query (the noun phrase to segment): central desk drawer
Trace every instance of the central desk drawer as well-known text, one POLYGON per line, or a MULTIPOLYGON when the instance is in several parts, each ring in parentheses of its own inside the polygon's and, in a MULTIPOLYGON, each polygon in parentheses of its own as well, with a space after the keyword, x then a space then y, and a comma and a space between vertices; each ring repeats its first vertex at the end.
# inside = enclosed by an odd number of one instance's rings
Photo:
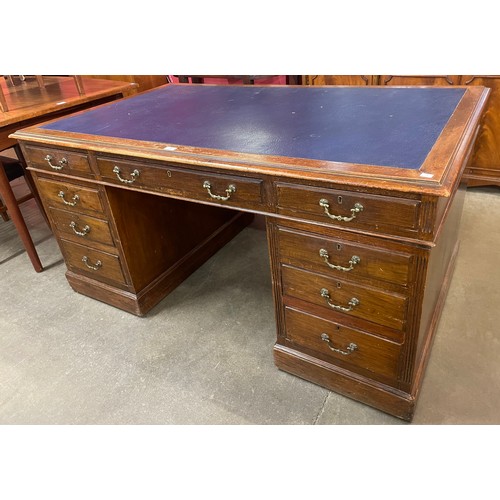
POLYGON ((298 187, 293 185, 280 183, 276 185, 278 202, 278 213, 288 216, 303 218, 350 229, 364 229, 379 232, 399 233, 417 230, 420 201, 379 195, 312 187, 298 187))
POLYGON ((176 197, 199 201, 213 202, 224 205, 263 211, 263 180, 237 176, 230 176, 217 173, 195 171, 168 166, 153 166, 138 162, 117 160, 99 157, 96 162, 102 179, 118 185, 133 187, 166 193, 176 197))
POLYGON ((323 307, 328 310, 376 323, 380 325, 401 331, 405 330, 408 298, 402 295, 388 292, 375 288, 359 285, 286 266, 282 266, 283 294, 323 307))
POLYGON ((50 208, 50 214, 57 229, 64 237, 74 240, 80 240, 84 244, 88 242, 96 242, 111 246, 115 245, 114 244, 108 221, 85 215, 79 215, 78 213, 50 208))
POLYGON ((68 268, 74 271, 84 273, 99 281, 110 282, 117 284, 125 285, 125 279, 118 256, 90 248, 65 240, 59 240, 68 268))
POLYGON ((40 194, 46 204, 51 207, 58 208, 66 208, 83 213, 96 214, 103 214, 103 205, 98 190, 76 184, 46 178, 37 176, 37 186, 40 194))

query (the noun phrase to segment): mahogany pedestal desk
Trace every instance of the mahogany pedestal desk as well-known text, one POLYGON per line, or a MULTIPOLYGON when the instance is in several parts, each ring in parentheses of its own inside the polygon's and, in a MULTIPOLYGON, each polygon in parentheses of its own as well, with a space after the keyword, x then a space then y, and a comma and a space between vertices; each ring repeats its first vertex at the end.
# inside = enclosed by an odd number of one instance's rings
POLYGON ((482 88, 397 87, 393 88, 181 85, 163 87, 15 133, 37 185, 67 265, 66 277, 74 290, 138 315, 143 315, 260 213, 266 217, 277 329, 274 359, 278 368, 407 420, 411 420, 458 249, 457 235, 464 195, 459 181, 472 149, 489 90, 482 88))

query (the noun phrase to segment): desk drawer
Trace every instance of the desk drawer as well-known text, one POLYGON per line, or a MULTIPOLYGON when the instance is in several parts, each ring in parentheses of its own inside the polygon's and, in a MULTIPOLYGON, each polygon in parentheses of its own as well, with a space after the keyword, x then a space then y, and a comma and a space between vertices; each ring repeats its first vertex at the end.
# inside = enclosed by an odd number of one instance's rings
POLYGON ((55 180, 37 176, 37 187, 42 198, 48 206, 56 208, 65 208, 83 213, 95 214, 99 215, 103 213, 103 205, 98 190, 72 183, 55 180))
POLYGON ((81 244, 85 244, 95 242, 113 246, 114 242, 109 225, 108 221, 85 215, 79 215, 78 213, 50 208, 50 214, 55 225, 58 231, 62 237, 77 241, 81 240, 81 244))
POLYGON ((418 200, 413 200, 331 189, 298 187, 290 184, 277 184, 278 213, 334 225, 344 228, 356 229, 360 228, 377 232, 386 232, 398 234, 402 231, 416 231, 418 227, 418 219, 420 203, 418 200))
POLYGON ((388 292, 375 288, 360 285, 346 281, 332 278, 282 265, 282 282, 284 295, 296 298, 322 307, 327 310, 365 320, 400 331, 405 331, 408 298, 402 295, 388 292))
POLYGON ((216 173, 192 171, 168 166, 152 166, 139 162, 120 161, 104 158, 97 158, 97 163, 102 179, 118 185, 128 186, 166 193, 176 197, 216 203, 222 205, 263 211, 263 180, 236 176, 229 176, 216 173))
POLYGON ((286 338, 295 345, 298 349, 303 348, 316 352, 325 360, 334 364, 340 365, 352 371, 364 374, 365 370, 396 381, 398 373, 398 365, 401 349, 401 345, 358 330, 348 328, 333 322, 287 307, 285 311, 286 331, 286 338))
POLYGON ((94 178, 95 176, 91 169, 87 154, 79 152, 75 152, 44 147, 40 148, 28 145, 25 149, 26 159, 29 167, 45 170, 55 173, 67 174, 94 178))
POLYGON ((115 284, 125 285, 126 281, 121 266, 119 256, 86 247, 66 240, 59 240, 68 268, 75 272, 83 273, 99 281, 108 282, 115 284))
POLYGON ((352 281, 359 277, 384 281, 406 286, 408 285, 410 272, 411 255, 392 252, 374 247, 353 242, 339 238, 328 238, 282 228, 278 228, 280 260, 282 263, 318 272, 338 278, 347 277, 352 281))

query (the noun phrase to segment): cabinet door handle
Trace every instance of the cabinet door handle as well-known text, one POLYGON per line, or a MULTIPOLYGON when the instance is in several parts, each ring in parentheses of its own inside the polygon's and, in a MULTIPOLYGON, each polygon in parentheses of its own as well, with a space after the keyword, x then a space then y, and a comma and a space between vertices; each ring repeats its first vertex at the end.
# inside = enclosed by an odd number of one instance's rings
POLYGON ((82 258, 82 262, 90 269, 95 271, 100 270, 98 269, 102 267, 102 262, 99 260, 96 261, 94 265, 90 264, 89 265, 89 260, 87 256, 83 256, 82 258))
POLYGON ((126 179, 121 177, 121 172, 119 167, 115 166, 113 169, 113 173, 115 173, 119 181, 126 184, 132 184, 139 177, 140 173, 137 169, 134 169, 132 173, 131 174, 131 179, 126 179))
POLYGON ((71 221, 71 222, 69 225, 72 229, 75 234, 81 236, 85 236, 89 233, 90 229, 91 228, 87 225, 84 226, 80 232, 77 228, 76 230, 76 223, 73 221, 71 221))
POLYGON ((329 210, 330 206, 328 200, 324 199, 320 199, 319 204, 324 209, 324 213, 330 218, 334 220, 337 220, 345 222, 349 222, 356 218, 357 214, 363 211, 363 205, 359 203, 355 203, 354 208, 351 209, 352 216, 350 217, 343 216, 330 214, 329 210))
POLYGON ((225 201, 229 200, 232 194, 232 193, 236 192, 236 186, 232 184, 231 183, 225 191, 226 192, 226 196, 217 195, 212 193, 211 190, 211 185, 209 181, 205 180, 203 184, 203 188, 206 189, 209 195, 212 199, 220 200, 221 201, 225 201))
POLYGON ((321 288, 320 295, 324 298, 325 298, 327 305, 333 309, 342 311, 343 312, 348 312, 353 311, 354 307, 358 306, 360 302, 357 298, 353 297, 348 303, 349 307, 345 307, 340 305, 333 304, 330 300, 329 290, 325 288, 321 288))
POLYGON ((58 193, 58 197, 60 197, 65 205, 71 206, 74 207, 77 203, 79 201, 79 197, 78 194, 75 194, 71 199, 73 200, 70 202, 66 200, 65 199, 65 194, 62 190, 58 193))
POLYGON ((321 340, 326 342, 327 343, 329 348, 333 351, 343 355, 349 355, 353 353, 357 348, 356 344, 351 342, 347 347, 346 350, 344 350, 334 347, 327 333, 322 333, 321 336, 321 340))
POLYGON ((333 264, 329 262, 329 255, 326 249, 319 249, 319 255, 323 258, 325 262, 330 268, 346 272, 353 270, 355 265, 359 264, 361 259, 357 255, 353 255, 349 261, 350 267, 345 267, 338 265, 333 264))
POLYGON ((62 170, 68 164, 68 160, 64 157, 60 160, 59 160, 57 165, 52 164, 52 160, 55 158, 53 156, 48 154, 44 158, 52 169, 57 170, 62 170))

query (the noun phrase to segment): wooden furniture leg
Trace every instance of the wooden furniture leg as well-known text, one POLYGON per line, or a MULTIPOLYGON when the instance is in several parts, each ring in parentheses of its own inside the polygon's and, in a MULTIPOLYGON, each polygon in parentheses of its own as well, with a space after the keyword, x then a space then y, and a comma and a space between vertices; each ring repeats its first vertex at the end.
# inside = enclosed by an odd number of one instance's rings
POLYGON ((8 110, 8 105, 6 101, 5 96, 2 88, 0 84, 0 112, 7 112, 8 110))
POLYGON ((28 255, 36 272, 41 272, 43 268, 37 253, 32 239, 22 215, 4 169, 2 165, 0 165, 0 195, 3 199, 9 213, 21 239, 24 245, 28 255))
POLYGON ((5 222, 6 220, 6 222, 10 220, 7 212, 7 208, 3 205, 3 203, 0 198, 0 215, 5 222))
POLYGON ((85 93, 83 81, 81 76, 80 75, 76 75, 73 77, 78 91, 79 93, 79 95, 84 95, 85 93))
POLYGON ((41 89, 45 87, 45 82, 44 84, 43 76, 41 75, 36 75, 37 84, 41 89))

